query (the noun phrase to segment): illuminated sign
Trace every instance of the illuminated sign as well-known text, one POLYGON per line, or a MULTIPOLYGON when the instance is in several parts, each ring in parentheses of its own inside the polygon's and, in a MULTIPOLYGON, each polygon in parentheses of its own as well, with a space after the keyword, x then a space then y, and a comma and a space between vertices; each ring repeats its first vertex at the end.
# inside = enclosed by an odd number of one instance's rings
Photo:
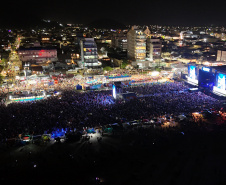
POLYGON ((116 89, 115 85, 112 85, 112 93, 114 98, 116 99, 116 89))
POLYGON ((208 72, 210 72, 210 68, 204 67, 203 66, 202 70, 208 72))

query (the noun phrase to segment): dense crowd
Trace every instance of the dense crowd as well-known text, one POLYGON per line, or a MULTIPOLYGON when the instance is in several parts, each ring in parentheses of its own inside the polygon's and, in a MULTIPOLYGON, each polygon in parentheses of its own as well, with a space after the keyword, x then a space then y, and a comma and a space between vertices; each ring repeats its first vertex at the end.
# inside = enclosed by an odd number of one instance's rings
POLYGON ((17 103, 12 103, 7 106, 3 105, 0 106, 0 137, 3 142, 6 138, 17 137, 20 133, 43 134, 46 130, 49 134, 56 128, 68 128, 81 130, 85 127, 92 127, 125 121, 130 121, 136 119, 149 119, 167 114, 173 116, 177 116, 182 113, 186 114, 195 111, 200 111, 207 108, 212 108, 219 109, 221 106, 221 102, 200 92, 187 92, 188 87, 180 83, 164 83, 160 84, 150 84, 133 87, 124 87, 122 91, 124 92, 128 91, 137 93, 138 98, 129 101, 115 100, 113 99, 111 90, 97 91, 77 92, 73 90, 63 90, 61 98, 57 97, 53 97, 35 102, 17 103), (138 97, 141 95, 149 95, 145 97, 138 97))

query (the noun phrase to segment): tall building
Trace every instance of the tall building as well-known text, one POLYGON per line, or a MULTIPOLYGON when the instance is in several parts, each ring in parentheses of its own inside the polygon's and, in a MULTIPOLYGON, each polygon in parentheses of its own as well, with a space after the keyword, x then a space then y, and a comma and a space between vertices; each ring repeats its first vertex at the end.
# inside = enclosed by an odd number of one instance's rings
POLYGON ((127 39, 119 39, 118 42, 118 48, 122 49, 121 50, 121 51, 126 52, 127 50, 127 39))
POLYGON ((113 33, 112 38, 111 46, 115 48, 119 48, 123 51, 126 51, 127 49, 127 37, 125 33, 121 31, 117 31, 119 32, 113 33))
POLYGON ((160 39, 154 38, 147 38, 147 58, 151 61, 156 61, 161 59, 162 44, 160 39))
POLYGON ((84 67, 92 67, 90 68, 94 67, 102 65, 100 64, 102 63, 98 62, 98 59, 97 46, 94 40, 94 38, 85 38, 81 40, 80 41, 81 57, 82 63, 84 67))
POLYGON ((226 61, 226 51, 224 50, 218 50, 217 53, 217 61, 226 61))
POLYGON ((133 60, 131 61, 141 62, 139 63, 145 62, 146 54, 146 36, 143 31, 142 29, 139 29, 135 26, 134 26, 128 31, 127 36, 127 55, 128 59, 133 60))

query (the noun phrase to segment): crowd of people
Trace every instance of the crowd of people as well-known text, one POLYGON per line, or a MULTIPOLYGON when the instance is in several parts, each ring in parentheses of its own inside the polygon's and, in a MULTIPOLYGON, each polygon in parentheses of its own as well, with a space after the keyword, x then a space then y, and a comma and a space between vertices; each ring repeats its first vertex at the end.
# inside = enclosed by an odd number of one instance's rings
POLYGON ((92 91, 78 92, 73 89, 67 89, 62 91, 61 98, 57 97, 52 97, 38 101, 18 103, 12 103, 7 106, 3 105, 0 106, 0 136, 2 142, 7 138, 17 137, 20 134, 26 133, 35 134, 42 134, 46 131, 50 133, 57 128, 82 130, 85 127, 92 127, 106 125, 108 124, 141 119, 150 119, 164 115, 177 116, 182 113, 187 114, 196 111, 200 111, 209 108, 221 109, 221 101, 218 100, 206 95, 201 92, 191 92, 187 91, 188 87, 182 83, 178 82, 176 83, 148 84, 134 87, 130 86, 122 89, 123 92, 135 92, 138 96, 138 98, 129 101, 115 100, 112 96, 112 91, 110 90, 92 91), (143 97, 139 95, 148 95, 143 97))

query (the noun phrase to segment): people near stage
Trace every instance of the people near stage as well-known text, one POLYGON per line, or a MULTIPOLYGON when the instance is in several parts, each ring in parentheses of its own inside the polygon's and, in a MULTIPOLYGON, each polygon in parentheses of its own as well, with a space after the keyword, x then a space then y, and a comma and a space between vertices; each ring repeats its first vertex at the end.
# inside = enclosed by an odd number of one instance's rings
POLYGON ((205 109, 211 108, 220 109, 222 105, 220 101, 204 94, 200 92, 187 92, 188 87, 182 83, 175 83, 149 84, 132 87, 130 86, 122 88, 122 92, 134 92, 138 95, 148 95, 128 101, 115 100, 112 96, 111 90, 93 91, 82 92, 80 93, 76 91, 72 88, 62 89, 62 94, 61 99, 54 97, 37 101, 20 103, 12 103, 7 106, 0 104, 0 141, 17 136, 22 133, 28 133, 43 134, 45 130, 50 133, 56 128, 70 128, 79 130, 85 127, 94 127, 114 123, 118 123, 120 120, 127 121, 142 119, 160 118, 163 116, 175 117, 182 113, 186 114, 194 112, 199 112, 205 109))

